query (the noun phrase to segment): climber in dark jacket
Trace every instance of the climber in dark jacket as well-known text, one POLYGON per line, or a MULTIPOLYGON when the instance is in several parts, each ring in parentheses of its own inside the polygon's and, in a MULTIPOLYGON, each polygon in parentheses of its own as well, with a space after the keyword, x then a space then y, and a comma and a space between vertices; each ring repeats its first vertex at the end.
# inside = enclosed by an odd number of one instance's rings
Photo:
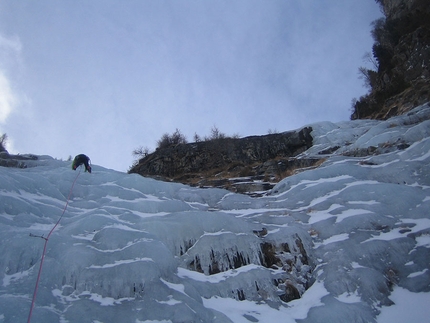
POLYGON ((84 154, 78 154, 74 159, 72 165, 72 169, 75 170, 80 166, 83 164, 85 167, 85 171, 88 171, 90 174, 91 172, 90 160, 89 157, 84 154))

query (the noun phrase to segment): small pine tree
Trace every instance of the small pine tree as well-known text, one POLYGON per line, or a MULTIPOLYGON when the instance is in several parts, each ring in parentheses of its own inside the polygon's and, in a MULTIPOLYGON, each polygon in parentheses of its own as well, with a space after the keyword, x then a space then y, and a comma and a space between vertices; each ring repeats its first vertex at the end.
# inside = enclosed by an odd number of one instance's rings
POLYGON ((222 139, 226 138, 226 135, 219 130, 216 126, 217 125, 214 125, 211 130, 211 139, 215 140, 218 139, 222 139))
POLYGON ((161 138, 157 141, 157 147, 159 148, 163 148, 167 147, 171 144, 170 141, 170 137, 168 133, 164 133, 161 138))
POLYGON ((182 144, 186 144, 187 140, 185 136, 181 133, 179 129, 176 129, 174 133, 171 136, 167 133, 163 134, 160 140, 157 141, 157 147, 160 148, 165 148, 172 145, 182 144))

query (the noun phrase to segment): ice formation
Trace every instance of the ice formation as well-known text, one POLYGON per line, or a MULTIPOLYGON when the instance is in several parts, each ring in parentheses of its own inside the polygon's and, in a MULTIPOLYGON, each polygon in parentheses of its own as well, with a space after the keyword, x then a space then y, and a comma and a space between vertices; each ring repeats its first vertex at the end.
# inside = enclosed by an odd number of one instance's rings
MULTIPOLYGON (((430 288, 430 105, 423 105, 405 115, 384 121, 365 120, 336 123, 325 122, 311 125, 315 145, 302 155, 326 158, 321 166, 284 179, 266 196, 255 198, 218 189, 201 189, 125 174, 94 165, 92 174, 81 173, 75 185, 66 213, 49 240, 32 322, 134 322, 388 322, 390 315, 387 311, 402 306, 402 293, 414 296, 416 308, 409 310, 428 318, 428 306, 419 306, 429 301, 430 288)), ((44 241, 29 235, 46 235, 60 216, 76 173, 70 169, 69 163, 40 155, 27 169, 0 167, 0 322, 22 322, 27 319, 44 241)))

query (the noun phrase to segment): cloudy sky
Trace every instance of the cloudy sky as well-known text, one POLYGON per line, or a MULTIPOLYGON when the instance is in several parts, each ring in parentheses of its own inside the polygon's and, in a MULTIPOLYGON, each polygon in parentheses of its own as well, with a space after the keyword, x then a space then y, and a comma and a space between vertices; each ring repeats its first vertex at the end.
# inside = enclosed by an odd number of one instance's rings
POLYGON ((132 150, 140 146, 155 149, 157 140, 165 133, 173 133, 177 127, 191 142, 195 134, 208 136, 213 125, 227 135, 249 136, 296 129, 313 122, 349 120, 351 101, 367 92, 358 76, 358 67, 367 65, 362 56, 372 48, 371 22, 383 15, 374 0, 107 0, 48 0, 30 1, 0 0, 0 134, 7 133, 9 138, 7 148, 12 153, 31 153, 63 159, 82 153, 89 155, 93 164, 126 172, 133 162, 132 150))

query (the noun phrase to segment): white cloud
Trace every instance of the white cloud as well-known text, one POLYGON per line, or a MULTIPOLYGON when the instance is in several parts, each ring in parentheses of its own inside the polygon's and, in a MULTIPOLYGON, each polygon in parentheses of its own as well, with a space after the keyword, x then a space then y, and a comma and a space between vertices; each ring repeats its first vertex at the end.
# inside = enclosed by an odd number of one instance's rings
POLYGON ((8 70, 13 70, 17 61, 19 64, 22 49, 22 45, 20 39, 16 36, 8 38, 0 34, 0 81, 0 123, 4 123, 12 111, 14 107, 17 103, 17 98, 12 89, 11 84, 6 72, 8 70))
POLYGON ((4 123, 9 115, 12 111, 13 110, 13 106, 16 104, 17 100, 12 90, 9 82, 5 75, 0 70, 0 123, 4 123))
POLYGON ((8 38, 0 34, 0 48, 3 50, 10 50, 14 52, 20 52, 22 49, 22 45, 20 40, 19 37, 15 36, 8 38))
POLYGON ((0 33, 0 68, 5 69, 9 68, 18 62, 18 66, 21 64, 20 60, 22 49, 22 44, 20 38, 16 36, 8 37, 10 38, 4 36, 0 33))

